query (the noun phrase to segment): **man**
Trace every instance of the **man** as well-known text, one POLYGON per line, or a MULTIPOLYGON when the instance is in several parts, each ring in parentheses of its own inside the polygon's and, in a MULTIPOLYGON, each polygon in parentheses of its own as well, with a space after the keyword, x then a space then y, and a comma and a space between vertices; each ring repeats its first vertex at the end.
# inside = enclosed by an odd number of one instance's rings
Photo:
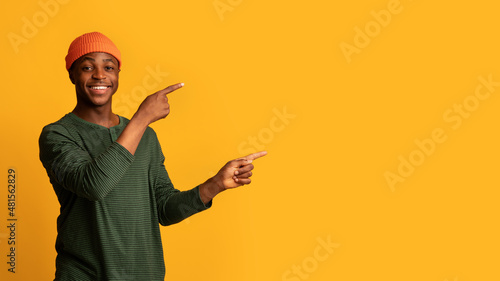
POLYGON ((112 113, 112 96, 117 91, 121 61, 120 52, 109 38, 98 32, 93 32, 78 37, 70 45, 66 59, 66 66, 71 81, 75 86, 77 101, 76 108, 58 121, 44 127, 39 140, 41 161, 47 172, 60 204, 60 214, 57 221, 58 235, 56 241, 57 258, 55 280, 164 280, 165 271, 159 224, 164 225, 174 224, 196 213, 211 207, 213 198, 220 192, 250 183, 253 168, 252 161, 267 154, 260 152, 230 161, 212 178, 190 190, 181 192, 174 188, 164 167, 164 157, 155 133, 148 125, 167 116, 170 111, 167 95, 182 87, 182 83, 172 85, 147 97, 130 120, 112 113))

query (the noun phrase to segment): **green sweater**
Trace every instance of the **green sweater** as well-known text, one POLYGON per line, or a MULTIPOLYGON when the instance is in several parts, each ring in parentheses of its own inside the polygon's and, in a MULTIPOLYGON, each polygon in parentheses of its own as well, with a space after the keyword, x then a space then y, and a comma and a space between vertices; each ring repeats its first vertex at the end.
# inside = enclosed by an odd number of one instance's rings
POLYGON ((130 120, 120 116, 120 125, 108 128, 85 121, 70 112, 58 121, 44 127, 39 140, 40 150, 40 159, 47 172, 60 204, 60 214, 57 220, 58 235, 56 241, 56 280, 92 280, 164 280, 165 270, 159 224, 167 225, 176 223, 211 206, 211 202, 206 205, 201 201, 198 186, 190 190, 181 192, 173 187, 164 165, 164 157, 155 133, 152 128, 147 128, 134 155, 115 141, 130 120))

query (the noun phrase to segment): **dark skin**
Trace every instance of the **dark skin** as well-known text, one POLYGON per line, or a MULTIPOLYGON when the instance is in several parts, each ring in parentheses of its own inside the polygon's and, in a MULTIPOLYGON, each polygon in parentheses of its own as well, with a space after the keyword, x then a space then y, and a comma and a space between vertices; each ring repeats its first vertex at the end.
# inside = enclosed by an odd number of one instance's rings
POLYGON ((119 68, 118 61, 111 55, 104 53, 91 53, 80 58, 74 63, 69 71, 70 79, 75 86, 77 97, 77 104, 73 111, 74 114, 87 121, 101 125, 108 128, 113 126, 118 125, 119 119, 111 110, 112 96, 118 89, 119 68), (97 89, 92 89, 92 87, 105 87, 105 90, 97 89))
MULTIPOLYGON (((109 128, 119 124, 119 117, 112 112, 112 96, 117 92, 120 68, 117 59, 108 53, 89 53, 75 61, 69 71, 70 80, 75 86, 77 97, 77 104, 73 111, 75 115, 87 121, 109 128)), ((138 145, 147 127, 154 122, 167 117, 170 112, 170 108, 167 95, 183 87, 184 83, 178 83, 150 95, 143 101, 117 140, 123 146, 132 154, 135 154, 138 145)), ((251 183, 252 170, 254 169, 253 161, 267 154, 267 152, 262 151, 229 161, 224 165, 214 177, 210 178, 199 186, 201 200, 206 204, 212 200, 216 195, 223 191, 251 183)))

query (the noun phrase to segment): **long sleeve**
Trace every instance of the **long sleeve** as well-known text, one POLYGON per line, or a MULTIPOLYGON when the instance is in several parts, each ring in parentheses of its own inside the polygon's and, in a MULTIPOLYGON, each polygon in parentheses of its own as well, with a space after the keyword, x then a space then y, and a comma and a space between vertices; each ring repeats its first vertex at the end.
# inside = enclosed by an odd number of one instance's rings
POLYGON ((113 142, 101 153, 97 156, 93 157, 70 134, 67 128, 59 124, 53 124, 45 127, 42 132, 39 140, 40 152, 40 159, 48 174, 51 180, 66 189, 80 196, 93 201, 97 201, 103 199, 118 183, 134 160, 134 156, 118 143, 113 142))
POLYGON ((155 181, 155 191, 159 223, 164 226, 177 223, 187 218, 192 215, 207 209, 211 207, 212 201, 205 205, 200 197, 199 190, 199 186, 187 191, 180 191, 175 189, 169 177, 164 165, 164 157, 160 150, 160 163, 157 177, 155 181))

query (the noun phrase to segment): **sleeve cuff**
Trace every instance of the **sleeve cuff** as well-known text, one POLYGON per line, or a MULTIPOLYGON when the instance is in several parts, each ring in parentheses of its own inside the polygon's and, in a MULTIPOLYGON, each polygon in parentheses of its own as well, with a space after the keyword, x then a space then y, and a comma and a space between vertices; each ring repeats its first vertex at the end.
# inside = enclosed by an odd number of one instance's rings
POLYGON ((196 194, 198 195, 198 200, 201 206, 204 206, 204 209, 209 209, 212 205, 212 201, 214 200, 211 200, 206 204, 202 201, 199 188, 199 185, 195 187, 196 194))

